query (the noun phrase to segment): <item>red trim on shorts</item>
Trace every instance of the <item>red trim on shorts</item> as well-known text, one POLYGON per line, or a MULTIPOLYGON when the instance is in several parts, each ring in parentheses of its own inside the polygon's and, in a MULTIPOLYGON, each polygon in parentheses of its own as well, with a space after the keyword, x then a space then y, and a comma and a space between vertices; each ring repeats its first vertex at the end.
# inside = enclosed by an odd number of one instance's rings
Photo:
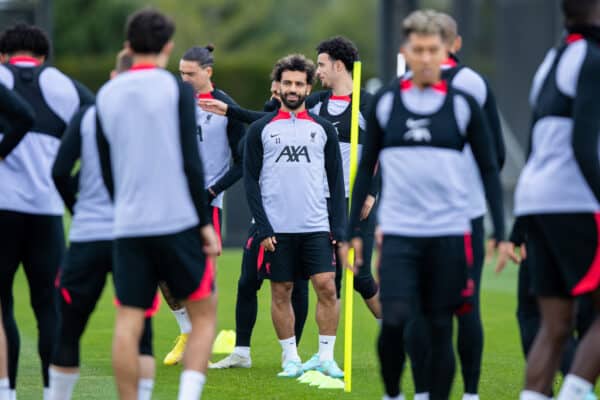
POLYGON ((214 228, 219 239, 219 242, 222 243, 221 229, 219 215, 219 208, 213 206, 213 216, 212 214, 214 228))
POLYGON ((251 237, 249 237, 246 243, 246 249, 250 249, 253 242, 254 238, 252 235, 251 237))
POLYGON ((148 318, 152 317, 157 314, 160 308, 161 301, 161 297, 157 291, 152 304, 150 308, 148 308, 145 312, 145 317, 148 318))
POLYGON ((566 41, 567 44, 571 44, 584 39, 584 37, 582 34, 574 33, 567 36, 566 41))
POLYGON ((202 300, 208 297, 212 294, 213 289, 214 277, 214 266, 211 258, 207 258, 205 264, 205 270, 201 281, 198 287, 188 298, 189 301, 195 301, 202 300))
POLYGON ((263 245, 259 246, 259 250, 257 260, 257 270, 260 270, 262 266, 264 259, 264 252, 265 250, 263 246, 261 246, 263 245))
POLYGON ((55 288, 59 288, 60 284, 60 280, 61 274, 62 271, 60 267, 58 268, 57 274, 55 278, 54 284, 55 288))
POLYGON ((269 262, 268 261, 265 265, 266 271, 269 276, 271 272, 271 263, 269 262))
POLYGON ((581 281, 572 289, 571 293, 573 296, 577 296, 596 290, 600 284, 600 213, 594 213, 594 217, 596 225, 597 242, 595 255, 591 265, 588 270, 588 271, 581 281))
POLYGON ((32 57, 26 56, 14 56, 16 57, 11 57, 8 62, 12 65, 23 63, 30 63, 34 65, 34 66, 38 66, 42 64, 41 63, 38 59, 32 57))
POLYGON ((70 305, 71 303, 72 305, 72 299, 70 294, 66 288, 61 288, 61 294, 66 303, 70 305))
POLYGON ((464 244, 465 256, 468 269, 473 267, 474 259, 472 243, 472 237, 470 232, 464 234, 464 244))

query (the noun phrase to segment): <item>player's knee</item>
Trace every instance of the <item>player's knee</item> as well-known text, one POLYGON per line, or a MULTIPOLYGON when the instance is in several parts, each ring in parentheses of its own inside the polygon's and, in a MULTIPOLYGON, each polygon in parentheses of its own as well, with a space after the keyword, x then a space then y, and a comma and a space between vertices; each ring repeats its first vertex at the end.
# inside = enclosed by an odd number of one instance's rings
POLYGON ((371 298, 376 295, 378 290, 378 286, 372 276, 362 278, 355 275, 354 280, 354 288, 363 298, 363 299, 367 300, 371 298))
POLYGON ((393 301, 386 301, 382 302, 382 324, 390 328, 397 328, 405 326, 409 319, 411 315, 410 307, 407 302, 399 300, 393 301))
POLYGON ((337 299, 337 293, 334 277, 320 276, 313 279, 313 285, 318 297, 320 302, 326 301, 331 302, 331 301, 335 302, 337 299))
POLYGON ((573 329, 573 323, 571 320, 564 318, 558 318, 552 323, 542 322, 541 331, 550 338, 553 342, 560 343, 565 342, 572 333, 573 329))
POLYGON ((272 282, 271 286, 272 290, 272 303, 276 305, 281 305, 290 303, 291 299, 291 295, 293 288, 293 282, 272 282))

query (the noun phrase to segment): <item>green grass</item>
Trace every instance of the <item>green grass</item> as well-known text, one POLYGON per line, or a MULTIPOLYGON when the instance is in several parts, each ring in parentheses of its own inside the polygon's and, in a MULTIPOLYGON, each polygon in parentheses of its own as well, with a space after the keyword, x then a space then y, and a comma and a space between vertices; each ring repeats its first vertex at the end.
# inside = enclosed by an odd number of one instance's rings
MULTIPOLYGON (((248 370, 209 371, 203 400, 242 399, 381 399, 382 389, 375 350, 375 342, 378 326, 367 310, 359 296, 355 296, 353 393, 344 395, 342 391, 327 391, 315 389, 291 380, 279 379, 275 376, 279 370, 280 348, 272 326, 269 310, 270 295, 268 282, 259 295, 259 313, 252 344, 253 367, 248 370)), ((482 309, 486 336, 480 395, 482 399, 517 399, 523 380, 524 362, 521 354, 515 315, 516 299, 516 267, 510 266, 501 277, 495 276, 488 265, 484 274, 482 298, 482 309)), ((111 338, 115 311, 112 303, 113 287, 108 285, 84 335, 81 355, 82 363, 81 378, 75 390, 74 399, 115 399, 116 395, 111 366, 111 338)), ((18 395, 20 400, 41 399, 41 380, 36 349, 36 326, 29 304, 28 291, 24 276, 20 271, 14 286, 16 312, 21 334, 21 353, 19 373, 18 395)), ((176 323, 164 303, 154 322, 154 342, 158 365, 154 399, 172 399, 176 397, 181 367, 164 367, 161 362, 178 332, 176 323)), ((237 280, 239 275, 241 252, 229 250, 219 259, 217 276, 219 297, 218 329, 235 329, 234 312, 237 280)), ((315 298, 311 298, 311 308, 300 350, 301 357, 306 360, 318 347, 314 312, 315 298)), ((343 324, 342 320, 336 348, 336 360, 343 362, 343 324)), ((461 399, 462 385, 458 372, 454 385, 452 399, 461 399)), ((404 389, 407 394, 413 393, 408 370, 404 377, 404 389)), ((218 354, 213 360, 221 358, 218 354)))

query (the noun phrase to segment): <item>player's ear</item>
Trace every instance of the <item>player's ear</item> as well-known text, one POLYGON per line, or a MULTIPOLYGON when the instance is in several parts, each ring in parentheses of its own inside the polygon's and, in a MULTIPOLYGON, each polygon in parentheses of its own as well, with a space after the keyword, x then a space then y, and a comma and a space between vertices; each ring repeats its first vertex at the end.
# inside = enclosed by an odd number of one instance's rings
POLYGON ((205 68, 209 79, 212 77, 213 73, 213 68, 210 66, 209 66, 205 68))
POLYGON ((459 35, 458 35, 455 40, 453 45, 452 52, 454 54, 458 53, 461 50, 462 46, 462 37, 459 35))

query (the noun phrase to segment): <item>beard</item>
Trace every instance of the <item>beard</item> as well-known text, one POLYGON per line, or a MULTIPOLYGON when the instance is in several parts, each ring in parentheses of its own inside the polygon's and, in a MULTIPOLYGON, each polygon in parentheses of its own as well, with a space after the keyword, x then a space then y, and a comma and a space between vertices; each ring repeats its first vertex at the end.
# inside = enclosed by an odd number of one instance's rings
POLYGON ((304 102, 306 98, 306 95, 302 95, 298 93, 292 92, 288 93, 284 93, 280 92, 280 97, 281 101, 287 108, 291 110, 295 110, 299 108, 304 102), (289 96, 290 95, 294 95, 298 98, 295 100, 288 100, 287 96, 289 96))

